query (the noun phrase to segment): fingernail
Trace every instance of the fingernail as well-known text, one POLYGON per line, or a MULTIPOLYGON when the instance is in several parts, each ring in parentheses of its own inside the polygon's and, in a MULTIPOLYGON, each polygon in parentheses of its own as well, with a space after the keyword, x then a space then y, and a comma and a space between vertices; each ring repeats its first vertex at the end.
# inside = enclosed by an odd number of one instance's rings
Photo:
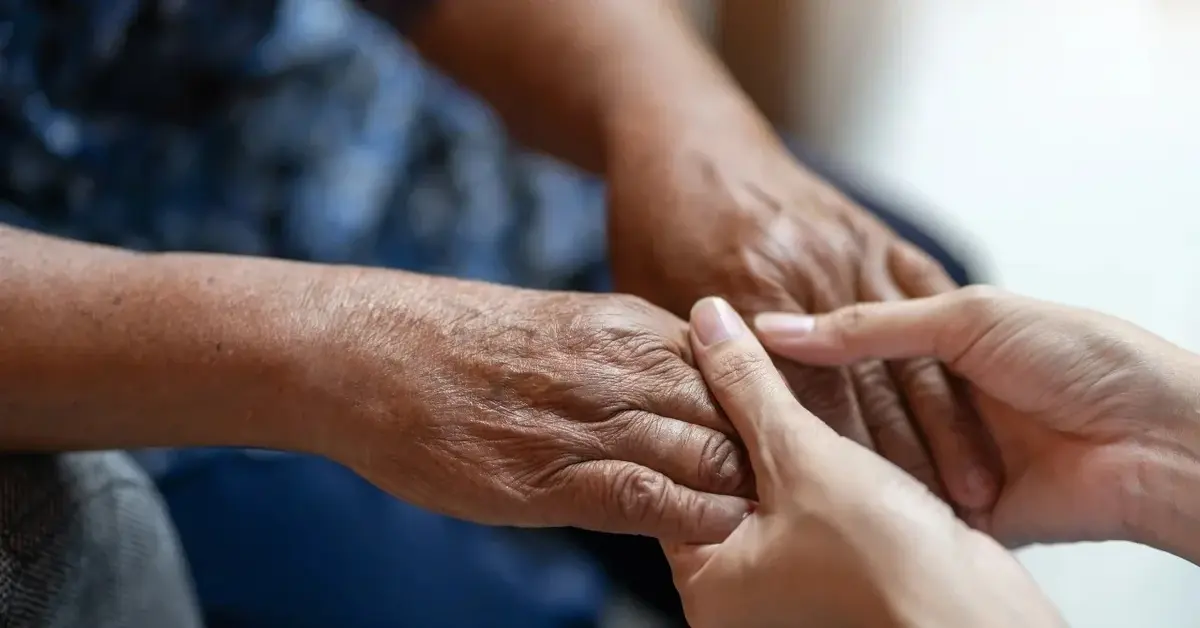
POLYGON ((754 321, 756 330, 763 333, 786 337, 800 337, 812 332, 815 327, 815 318, 807 315, 783 313, 764 313, 758 315, 754 321))
POLYGON ((717 297, 711 297, 700 300, 693 308, 691 315, 692 326, 698 340, 705 347, 736 338, 744 334, 747 329, 741 318, 726 301, 717 297))

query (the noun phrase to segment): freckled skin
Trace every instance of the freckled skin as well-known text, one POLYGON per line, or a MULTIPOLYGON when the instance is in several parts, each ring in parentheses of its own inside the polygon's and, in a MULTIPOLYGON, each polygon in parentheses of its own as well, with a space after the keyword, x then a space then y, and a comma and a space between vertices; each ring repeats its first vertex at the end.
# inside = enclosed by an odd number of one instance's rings
MULTIPOLYGON (((147 445, 242 444, 315 451, 343 461, 395 493, 426 506, 484 521, 530 525, 573 524, 598 529, 703 538, 719 533, 742 501, 688 490, 736 494, 748 473, 724 436, 702 386, 692 383, 679 320, 692 300, 716 292, 750 314, 765 309, 828 309, 854 300, 894 298, 946 288, 938 269, 791 161, 760 116, 692 32, 672 0, 581 2, 441 0, 411 26, 413 39, 424 55, 489 100, 521 139, 605 175, 611 186, 611 249, 617 286, 665 308, 628 298, 533 293, 397 273, 198 255, 144 256, 2 231, 3 345, 0 358, 5 416, 0 443, 10 449, 112 448, 147 445)), ((970 501, 956 482, 965 465, 981 465, 969 409, 950 394, 940 369, 871 365, 868 371, 802 369, 781 362, 799 396, 842 432, 879 450, 938 490, 935 466, 958 502, 970 501)), ((395 9, 384 0, 366 3, 387 17, 395 9)))
POLYGON ((749 503, 735 496, 748 485, 737 442, 690 361, 685 322, 635 297, 531 291, 382 270, 191 254, 142 255, 0 228, 0 343, 0 448, 43 451, 202 445, 255 446, 312 452, 339 460, 399 497, 442 513, 487 523, 529 526, 564 525, 699 541, 722 539, 741 519, 749 503))
MULTIPOLYGON (((426 57, 489 100, 519 138, 606 176, 609 184, 609 250, 617 290, 636 294, 682 317, 696 300, 711 295, 723 296, 747 316, 762 311, 824 312, 860 301, 887 300, 941 293, 955 287, 940 267, 794 161, 769 125, 696 36, 676 0, 610 0, 603 2, 545 2, 541 0, 440 0, 412 28, 413 39, 426 57)), ((973 409, 938 364, 916 360, 833 369, 804 368, 784 360, 778 363, 801 400, 839 432, 878 451, 966 511, 988 506, 994 499, 996 465, 973 409), (964 479, 974 471, 984 479, 974 490, 964 479)), ((367 0, 366 6, 388 16, 389 0, 367 0)))

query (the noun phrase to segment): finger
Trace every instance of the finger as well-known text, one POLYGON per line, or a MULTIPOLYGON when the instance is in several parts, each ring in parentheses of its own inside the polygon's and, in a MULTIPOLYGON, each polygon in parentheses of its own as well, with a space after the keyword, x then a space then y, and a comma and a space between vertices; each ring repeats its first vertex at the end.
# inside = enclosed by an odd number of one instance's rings
POLYGON ((899 391, 893 376, 884 362, 874 360, 857 363, 849 367, 854 374, 853 380, 864 418, 877 452, 924 484, 929 491, 941 498, 945 498, 947 493, 941 480, 932 455, 909 413, 909 409, 904 397, 899 391))
MULTIPOLYGON (((858 304, 817 318, 799 319, 788 315, 764 314, 755 322, 760 336, 773 351, 797 360, 822 364, 851 363, 867 359, 889 359, 931 356, 953 365, 993 324, 988 309, 972 307, 981 289, 971 288, 933 297, 898 302, 858 304)), ((892 367, 938 466, 942 480, 955 503, 967 509, 983 508, 993 501, 1000 482, 999 469, 983 425, 936 359, 902 361, 892 367)))
POLYGON ((902 361, 891 365, 895 376, 902 384, 906 399, 915 416, 936 462, 942 482, 954 503, 967 512, 989 507, 996 499, 1000 484, 1001 467, 994 454, 990 436, 972 405, 940 362, 929 358, 902 361))
MULTIPOLYGON (((894 364, 878 360, 867 360, 851 365, 866 425, 871 431, 878 452, 919 480, 934 494, 945 499, 946 491, 934 463, 934 455, 919 428, 920 418, 909 405, 901 391, 901 381, 896 376, 894 364)), ((903 300, 904 296, 894 284, 887 262, 888 243, 893 239, 882 230, 866 237, 866 256, 860 269, 861 275, 858 287, 860 300, 870 302, 885 302, 903 300)))
MULTIPOLYGON (((853 380, 847 368, 825 368, 802 364, 776 356, 774 362, 797 400, 810 412, 840 435, 874 451, 875 445, 867 428, 856 393, 853 380)), ((802 312, 804 308, 785 292, 774 292, 765 298, 749 299, 744 311, 753 312, 762 311, 767 304, 774 305, 779 311, 802 312)), ((823 307, 829 301, 832 287, 825 285, 827 281, 822 277, 807 279, 820 284, 814 289, 808 290, 818 306, 823 307)))
POLYGON ((763 313, 756 317, 754 324, 758 336, 765 346, 779 355, 802 362, 821 365, 847 365, 866 360, 893 359, 933 356, 948 362, 957 358, 952 351, 955 347, 943 341, 943 332, 948 321, 954 318, 957 310, 956 299, 948 294, 934 297, 904 301, 861 303, 839 309, 827 314, 813 316, 784 313, 763 313))
MULTIPOLYGON (((676 357, 666 354, 655 372, 659 381, 639 388, 642 392, 636 407, 660 416, 668 417, 710 429, 736 438, 737 434, 715 401, 695 364, 687 324, 673 316, 656 318, 653 324, 654 331, 665 341, 670 351, 676 357)), ((646 377, 647 383, 654 380, 646 377)))
POLYGON ((818 437, 826 427, 796 401, 765 350, 728 303, 718 298, 706 298, 696 304, 691 315, 693 346, 699 368, 711 390, 745 443, 755 474, 759 480, 758 493, 764 501, 769 499, 768 490, 775 483, 769 480, 783 475, 786 468, 795 464, 797 438, 818 437))
POLYGON ((707 428, 641 411, 632 411, 619 414, 598 427, 601 431, 602 452, 606 458, 632 462, 663 474, 675 482, 689 488, 709 493, 749 497, 753 495, 753 478, 750 467, 739 445, 724 434, 707 428))
POLYGON ((888 266, 902 292, 910 297, 927 297, 954 291, 959 287, 940 264, 928 256, 925 252, 908 242, 896 239, 888 250, 888 266))
MULTIPOLYGON (((872 450, 876 448, 857 396, 855 383, 849 369, 816 367, 775 356, 777 365, 797 398, 806 408, 840 435, 872 450)), ((841 278, 844 268, 830 261, 840 258, 837 254, 818 254, 817 247, 808 247, 807 261, 821 272, 796 272, 789 275, 781 293, 767 293, 766 304, 757 299, 750 304, 760 306, 742 310, 754 314, 772 309, 788 312, 827 311, 846 301, 845 290, 854 283, 841 278), (799 302, 802 294, 806 303, 799 302)))
POLYGON ((738 527, 752 509, 752 502, 742 498, 704 493, 677 484, 662 474, 634 463, 611 460, 594 460, 575 464, 566 469, 562 485, 572 487, 572 495, 563 500, 552 501, 570 503, 570 508, 561 519, 563 525, 611 533, 644 535, 679 543, 719 543, 738 527), (589 498, 579 501, 576 489, 581 487, 589 498))
POLYGON ((659 384, 644 387, 644 395, 638 407, 658 415, 668 417, 737 438, 737 433, 713 396, 699 370, 682 362, 676 362, 663 369, 659 384))
MULTIPOLYGON (((1003 473, 993 442, 959 381, 952 377, 937 359, 921 358, 894 363, 892 369, 903 385, 909 403, 916 415, 941 472, 942 480, 955 503, 965 510, 968 518, 993 504, 998 495, 1003 473)), ((899 242, 890 248, 889 266, 901 290, 909 297, 930 297, 951 292, 957 287, 942 267, 923 252, 906 242, 899 242)), ((960 357, 964 351, 955 346, 955 354, 960 357)), ((957 363, 957 356, 946 360, 957 363)))
POLYGON ((835 368, 815 367, 776 357, 776 365, 800 403, 840 435, 871 450, 875 450, 876 446, 864 420, 861 405, 856 393, 856 385, 847 368, 835 368))

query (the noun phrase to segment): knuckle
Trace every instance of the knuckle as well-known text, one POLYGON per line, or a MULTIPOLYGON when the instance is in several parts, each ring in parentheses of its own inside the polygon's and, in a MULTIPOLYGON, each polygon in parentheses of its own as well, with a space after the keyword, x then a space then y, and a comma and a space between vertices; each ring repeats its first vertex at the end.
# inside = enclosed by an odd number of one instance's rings
POLYGON ((607 325, 593 333, 587 343, 587 353, 598 362, 625 371, 632 371, 636 373, 668 373, 676 363, 682 364, 682 358, 667 345, 662 337, 647 330, 625 325, 607 325))
POLYGON ((699 479, 702 485, 694 488, 720 494, 737 494, 746 483, 747 475, 740 447, 726 436, 718 433, 712 433, 705 437, 701 450, 698 473, 699 479))
POLYGON ((952 392, 948 383, 946 373, 941 363, 934 359, 928 358, 920 358, 900 362, 896 366, 899 376, 911 405, 918 409, 926 407, 931 403, 946 403, 952 392))
POLYGON ((850 383, 843 368, 826 368, 785 364, 781 368, 788 380, 795 397, 806 408, 821 417, 832 415, 840 416, 852 414, 854 403, 851 393, 850 383))
POLYGON ((660 523, 666 511, 666 502, 669 492, 668 482, 665 477, 644 468, 631 466, 617 474, 612 485, 613 501, 618 515, 624 520, 647 526, 653 526, 660 523))
POLYGON ((1002 289, 987 285, 972 285, 960 289, 957 293, 958 305, 963 308, 964 315, 973 316, 984 316, 995 313, 1000 306, 1006 294, 1002 289))
POLYGON ((910 246, 902 249, 901 259, 909 268, 914 278, 927 285, 934 282, 946 279, 947 275, 942 265, 925 253, 915 247, 910 246))
POLYGON ((893 424, 908 419, 900 409, 900 398, 888 373, 879 362, 856 364, 852 369, 856 382, 857 395, 864 414, 870 422, 877 424, 893 424))
POLYGON ((796 397, 802 405, 828 425, 837 433, 867 447, 871 447, 870 435, 866 430, 860 407, 855 397, 853 385, 845 369, 835 368, 796 367, 792 365, 787 365, 788 378, 796 397))
POLYGON ((857 303, 839 309, 832 314, 832 341, 836 347, 845 348, 851 343, 853 339, 862 333, 868 324, 871 313, 872 303, 857 303))

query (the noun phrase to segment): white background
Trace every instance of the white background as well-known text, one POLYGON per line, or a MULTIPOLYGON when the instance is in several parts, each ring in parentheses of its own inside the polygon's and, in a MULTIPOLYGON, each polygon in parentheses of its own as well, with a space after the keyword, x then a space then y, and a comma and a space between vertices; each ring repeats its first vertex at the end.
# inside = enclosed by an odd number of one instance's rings
MULTIPOLYGON (((805 93, 817 96, 814 120, 824 147, 890 190, 915 201, 984 259, 992 279, 1011 289, 1036 296, 1100 309, 1131 320, 1200 352, 1200 73, 1200 2, 1159 0, 839 0, 826 3, 823 50, 805 93)), ((1021 558, 1076 627, 1200 627, 1200 567, 1128 543, 1027 549, 1021 558)))

